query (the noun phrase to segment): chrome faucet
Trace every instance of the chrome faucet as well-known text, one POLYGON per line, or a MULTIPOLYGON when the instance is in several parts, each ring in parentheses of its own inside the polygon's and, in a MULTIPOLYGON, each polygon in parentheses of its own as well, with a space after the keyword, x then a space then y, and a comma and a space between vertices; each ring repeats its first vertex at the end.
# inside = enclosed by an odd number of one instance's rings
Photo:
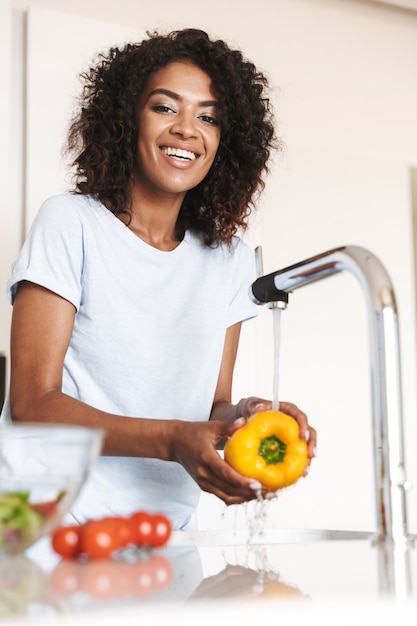
POLYGON ((397 543, 406 543, 408 539, 406 507, 406 491, 408 487, 404 459, 404 444, 401 387, 399 333, 395 295, 389 276, 383 265, 369 250, 356 246, 342 246, 328 251, 267 275, 261 275, 259 264, 259 249, 257 250, 258 278, 251 286, 250 293, 252 300, 257 304, 286 307, 289 293, 299 288, 345 270, 352 272, 359 281, 364 291, 369 319, 372 401, 373 446, 377 528, 376 539, 397 543))

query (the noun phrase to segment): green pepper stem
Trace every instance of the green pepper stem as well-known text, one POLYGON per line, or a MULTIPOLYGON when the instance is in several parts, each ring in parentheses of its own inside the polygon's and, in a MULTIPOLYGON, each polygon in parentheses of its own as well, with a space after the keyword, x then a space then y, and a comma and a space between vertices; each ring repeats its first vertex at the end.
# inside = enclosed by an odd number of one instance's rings
POLYGON ((275 464, 279 463, 283 461, 285 457, 287 445, 282 441, 275 435, 274 435, 261 439, 260 445, 258 450, 258 454, 265 460, 266 464, 275 464))

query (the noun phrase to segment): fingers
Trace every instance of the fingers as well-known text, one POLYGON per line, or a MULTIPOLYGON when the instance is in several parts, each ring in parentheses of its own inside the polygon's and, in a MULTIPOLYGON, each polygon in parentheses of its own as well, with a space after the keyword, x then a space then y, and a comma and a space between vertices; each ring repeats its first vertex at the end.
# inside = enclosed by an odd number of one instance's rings
POLYGON ((248 397, 241 400, 238 404, 238 411, 242 417, 248 418, 255 413, 270 410, 272 409, 272 403, 269 401, 261 398, 255 397, 248 397))
POLYGON ((317 434, 315 429, 310 426, 308 431, 309 433, 308 444, 308 448, 309 458, 311 459, 317 456, 317 434))
POLYGON ((233 423, 229 425, 227 432, 226 437, 230 437, 231 435, 242 427, 246 424, 246 419, 243 417, 239 417, 241 418, 236 419, 233 423))
POLYGON ((258 497, 259 490, 251 488, 246 485, 238 485, 222 480, 217 477, 211 477, 206 480, 199 480, 199 485, 202 490, 215 495, 224 502, 227 506, 244 503, 254 499, 258 497))
MULTIPOLYGON (((278 408, 284 413, 294 418, 299 425, 300 438, 305 440, 308 445, 308 453, 310 460, 316 456, 317 444, 317 431, 309 424, 307 415, 294 404, 289 402, 281 401, 278 408)), ((247 419, 252 415, 264 411, 272 410, 272 404, 270 401, 256 397, 248 397, 241 400, 238 405, 238 412, 247 419)), ((242 425, 236 421, 238 428, 242 425)))
POLYGON ((228 506, 245 503, 259 498, 266 499, 272 494, 266 490, 258 483, 255 489, 255 483, 258 481, 253 481, 253 486, 248 489, 247 488, 244 490, 244 494, 231 493, 230 490, 227 491, 219 487, 216 490, 210 489, 210 492, 215 494, 218 497, 228 506))
POLYGON ((245 503, 255 499, 256 493, 250 494, 246 497, 238 496, 231 495, 225 492, 220 491, 214 494, 220 499, 228 506, 236 505, 245 503))
POLYGON ((261 484, 256 480, 243 476, 216 453, 216 458, 207 458, 204 460, 200 458, 200 465, 196 467, 195 478, 201 489, 215 495, 223 501, 228 506, 236 504, 240 504, 254 499, 265 494, 261 484))
MULTIPOLYGON (((213 490, 213 484, 210 485, 210 492, 213 493, 223 501, 228 506, 245 503, 257 499, 269 499, 276 496, 275 492, 271 492, 262 487, 262 486, 257 480, 251 480, 250 484, 243 487, 242 493, 235 493, 235 487, 228 483, 225 488, 220 487, 220 486, 213 490)), ((242 491, 240 486, 237 491, 242 491)))
POLYGON ((294 418, 299 423, 299 428, 300 438, 305 440, 308 445, 308 451, 310 460, 316 456, 317 444, 317 431, 309 424, 307 415, 296 406, 295 404, 287 402, 280 402, 280 410, 284 413, 294 418))

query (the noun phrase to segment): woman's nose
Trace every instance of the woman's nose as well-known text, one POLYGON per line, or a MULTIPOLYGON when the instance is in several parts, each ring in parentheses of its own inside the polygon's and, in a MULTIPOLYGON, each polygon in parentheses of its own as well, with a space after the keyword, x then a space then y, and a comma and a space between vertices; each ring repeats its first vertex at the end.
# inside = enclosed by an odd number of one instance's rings
POLYGON ((193 137, 197 136, 198 132, 196 125, 196 120, 194 116, 190 114, 186 113, 182 113, 176 115, 175 119, 171 128, 171 131, 176 134, 180 135, 184 137, 193 137))

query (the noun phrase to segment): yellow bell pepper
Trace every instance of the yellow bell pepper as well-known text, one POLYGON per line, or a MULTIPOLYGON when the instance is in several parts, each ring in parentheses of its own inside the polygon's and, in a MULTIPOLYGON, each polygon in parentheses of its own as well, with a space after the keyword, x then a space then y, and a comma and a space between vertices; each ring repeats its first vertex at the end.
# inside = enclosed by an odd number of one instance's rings
POLYGON ((246 424, 234 433, 227 441, 224 448, 224 457, 227 462, 242 475, 258 480, 268 491, 274 491, 292 485, 303 475, 309 461, 306 441, 299 439, 299 426, 295 419, 279 411, 265 411, 253 415, 247 420, 246 424))

